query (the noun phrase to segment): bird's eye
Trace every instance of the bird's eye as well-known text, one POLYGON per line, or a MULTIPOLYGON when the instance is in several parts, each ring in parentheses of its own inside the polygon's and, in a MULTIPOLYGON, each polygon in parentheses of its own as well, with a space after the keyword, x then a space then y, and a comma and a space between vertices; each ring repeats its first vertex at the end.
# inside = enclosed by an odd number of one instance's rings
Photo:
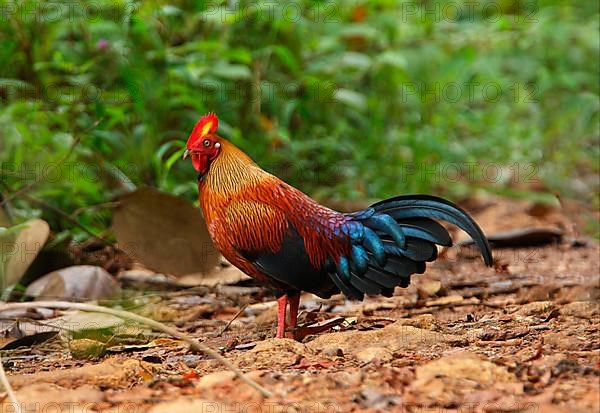
POLYGON ((203 141, 203 145, 206 147, 209 147, 210 145, 210 140, 207 139, 203 141))

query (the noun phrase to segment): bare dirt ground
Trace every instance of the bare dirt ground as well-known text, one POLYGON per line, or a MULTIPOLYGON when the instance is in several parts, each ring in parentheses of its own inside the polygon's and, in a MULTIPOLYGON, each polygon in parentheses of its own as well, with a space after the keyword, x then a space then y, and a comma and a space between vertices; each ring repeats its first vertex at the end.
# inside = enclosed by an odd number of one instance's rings
MULTIPOLYGON (((336 327, 316 334, 301 328, 302 341, 274 340, 275 301, 256 287, 244 285, 219 287, 204 294, 182 291, 146 295, 140 313, 172 324, 215 349, 276 395, 266 399, 217 362, 201 354, 191 353, 183 342, 147 333, 129 334, 129 341, 114 347, 93 361, 73 359, 72 347, 59 337, 36 345, 3 352, 3 363, 24 411, 113 412, 369 412, 516 412, 539 413, 600 411, 600 326, 599 243, 577 234, 577 219, 557 209, 543 209, 529 203, 497 200, 469 205, 487 234, 528 227, 561 230, 562 240, 545 245, 495 249, 496 267, 488 270, 470 247, 449 249, 406 289, 398 289, 393 298, 371 297, 361 303, 346 301, 340 296, 324 301, 307 294, 302 297, 300 324, 310 325, 329 320, 336 327)), ((2 411, 16 411, 5 397, 2 411)), ((524 244, 533 243, 531 236, 525 236, 524 244)), ((512 236, 506 242, 518 244, 512 236)))

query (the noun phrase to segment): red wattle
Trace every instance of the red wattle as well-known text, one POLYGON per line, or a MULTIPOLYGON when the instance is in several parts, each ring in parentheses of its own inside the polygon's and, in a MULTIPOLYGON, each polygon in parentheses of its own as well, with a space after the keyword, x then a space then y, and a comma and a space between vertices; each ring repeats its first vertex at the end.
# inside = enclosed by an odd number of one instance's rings
POLYGON ((208 157, 205 155, 198 155, 194 154, 193 156, 192 154, 192 159, 193 167, 201 174, 205 174, 208 168, 208 157))

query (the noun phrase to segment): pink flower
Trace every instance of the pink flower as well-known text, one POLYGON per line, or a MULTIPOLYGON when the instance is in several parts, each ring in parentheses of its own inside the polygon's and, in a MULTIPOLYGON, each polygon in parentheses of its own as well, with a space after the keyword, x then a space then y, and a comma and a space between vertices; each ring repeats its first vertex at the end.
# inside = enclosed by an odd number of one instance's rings
POLYGON ((96 44, 96 48, 99 50, 105 50, 109 45, 109 41, 105 39, 99 39, 96 44))

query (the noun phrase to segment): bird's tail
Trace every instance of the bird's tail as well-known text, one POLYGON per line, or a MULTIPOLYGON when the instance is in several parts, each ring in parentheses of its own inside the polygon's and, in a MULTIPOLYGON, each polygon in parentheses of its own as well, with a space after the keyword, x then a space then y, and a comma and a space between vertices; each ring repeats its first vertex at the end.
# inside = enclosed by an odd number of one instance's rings
POLYGON ((408 287, 411 273, 424 273, 426 262, 437 259, 437 245, 452 246, 452 241, 448 232, 437 220, 442 220, 457 226, 471 236, 481 252, 485 263, 489 266, 493 265, 491 249, 485 236, 479 226, 466 212, 456 205, 444 199, 426 195, 409 195, 396 197, 378 202, 359 212, 347 214, 348 220, 344 229, 352 241, 351 255, 341 257, 330 275, 333 281, 344 294, 352 298, 362 299, 365 293, 391 295, 395 286, 408 287))
POLYGON ((480 250, 486 265, 491 267, 493 264, 493 259, 491 249, 486 237, 482 230, 469 214, 453 203, 442 198, 426 195, 411 195, 407 196, 400 196, 385 200, 372 205, 371 207, 377 212, 389 215, 402 227, 402 221, 406 219, 413 219, 418 217, 436 219, 442 220, 457 226, 468 234, 474 241, 480 250))

